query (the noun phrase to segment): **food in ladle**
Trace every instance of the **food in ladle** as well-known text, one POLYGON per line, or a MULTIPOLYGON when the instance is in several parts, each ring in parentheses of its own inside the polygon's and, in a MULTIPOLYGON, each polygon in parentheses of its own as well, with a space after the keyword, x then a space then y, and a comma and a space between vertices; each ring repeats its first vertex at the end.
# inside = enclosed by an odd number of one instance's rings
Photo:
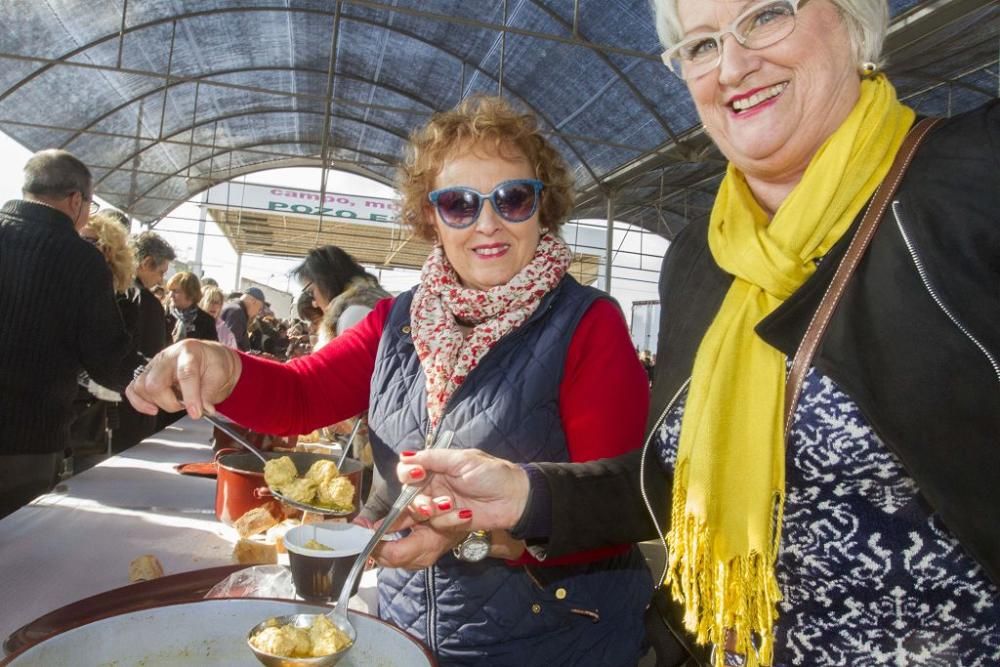
POLYGON ((264 475, 265 481, 269 487, 278 488, 288 484, 298 476, 298 472, 294 463, 290 457, 285 456, 278 458, 269 460, 265 463, 264 470, 264 475))
POLYGON ((321 460, 314 463, 302 478, 298 476, 298 471, 290 457, 282 457, 268 461, 264 467, 264 478, 268 486, 285 497, 293 501, 326 509, 349 512, 354 509, 353 503, 355 492, 354 484, 346 477, 340 475, 335 463, 328 460, 321 460))
POLYGON ((307 628, 290 625, 282 625, 274 618, 270 619, 264 628, 250 638, 250 642, 256 649, 275 656, 294 658, 319 657, 330 655, 348 647, 351 643, 349 637, 345 634, 324 615, 318 615, 314 620, 312 625, 307 628))

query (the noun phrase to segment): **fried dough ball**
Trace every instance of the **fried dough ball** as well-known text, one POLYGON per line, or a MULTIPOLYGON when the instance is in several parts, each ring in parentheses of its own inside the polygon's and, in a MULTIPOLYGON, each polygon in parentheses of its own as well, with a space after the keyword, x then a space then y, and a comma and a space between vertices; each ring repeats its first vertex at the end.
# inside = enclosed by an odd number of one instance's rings
POLYGON ((309 637, 312 643, 311 656, 316 657, 330 655, 349 645, 350 641, 348 637, 324 615, 319 615, 315 620, 309 632, 309 637))
POLYGON ((355 487, 348 477, 335 477, 324 484, 320 484, 317 488, 318 500, 319 502, 337 509, 346 510, 352 510, 354 505, 355 487))
POLYGON ((252 637, 251 642, 257 649, 272 655, 287 657, 311 657, 312 653, 312 644, 309 631, 290 625, 280 626, 274 625, 265 628, 252 637))
POLYGON ((281 486, 279 490, 283 496, 293 501, 308 504, 312 504, 316 495, 316 485, 313 481, 306 478, 295 478, 291 482, 281 486))
POLYGON ((275 459, 268 460, 265 464, 264 469, 264 475, 265 483, 270 487, 281 489, 280 488, 290 483, 297 477, 298 473, 294 463, 290 457, 285 456, 275 459))
POLYGON ((336 464, 332 461, 328 460, 317 460, 308 470, 305 477, 315 482, 317 486, 322 486, 338 476, 339 474, 336 464))

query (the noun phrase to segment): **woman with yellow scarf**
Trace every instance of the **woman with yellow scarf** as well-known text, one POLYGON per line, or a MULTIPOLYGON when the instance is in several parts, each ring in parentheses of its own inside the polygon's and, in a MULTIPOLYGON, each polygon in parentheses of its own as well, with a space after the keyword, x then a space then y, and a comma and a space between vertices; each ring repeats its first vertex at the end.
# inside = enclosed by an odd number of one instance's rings
MULTIPOLYGON (((889 14, 884 0, 656 0, 655 5, 665 64, 686 83, 706 131, 729 161, 708 224, 691 223, 673 242, 663 263, 658 367, 644 452, 586 465, 540 464, 517 467, 470 452, 420 452, 402 462, 398 473, 405 482, 438 471, 420 504, 449 496, 454 507, 472 510, 471 528, 506 528, 548 554, 659 536, 668 552, 655 612, 675 631, 661 646, 658 664, 765 665, 1000 665, 1000 213, 1000 103, 943 121, 919 148, 837 307, 787 418, 784 408, 788 368, 873 195, 888 173, 915 118, 878 67, 889 14)), ((442 527, 463 523, 455 512, 438 512, 429 523, 442 527)), ((405 558, 406 540, 384 547, 383 557, 405 558)))

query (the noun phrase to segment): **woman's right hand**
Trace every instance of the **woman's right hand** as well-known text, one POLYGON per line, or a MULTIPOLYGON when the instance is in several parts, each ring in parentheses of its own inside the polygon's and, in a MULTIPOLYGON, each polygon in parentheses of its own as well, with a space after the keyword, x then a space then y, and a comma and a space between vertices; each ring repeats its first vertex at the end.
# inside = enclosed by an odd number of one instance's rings
POLYGON ((214 414, 216 404, 228 397, 239 378, 242 370, 239 354, 219 343, 192 339, 186 339, 166 348, 156 355, 126 389, 126 396, 137 411, 152 415, 157 414, 159 408, 172 412, 185 409, 192 418, 200 418, 203 413, 214 414))
POLYGON ((518 522, 526 507, 529 489, 528 476, 521 467, 509 461, 492 456, 476 449, 428 450, 403 453, 397 466, 397 476, 403 484, 420 484, 430 472, 434 475, 411 504, 421 510, 437 530, 461 527, 465 530, 487 530, 510 529, 518 522), (442 510, 442 500, 448 509, 442 510))

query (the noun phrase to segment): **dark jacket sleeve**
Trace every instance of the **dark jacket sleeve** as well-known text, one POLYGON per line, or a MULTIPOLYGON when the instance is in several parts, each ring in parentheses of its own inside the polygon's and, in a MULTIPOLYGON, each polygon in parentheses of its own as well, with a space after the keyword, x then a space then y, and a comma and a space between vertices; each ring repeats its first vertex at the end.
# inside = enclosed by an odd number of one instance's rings
POLYGON ((670 480, 649 447, 643 464, 643 450, 635 450, 617 457, 582 463, 541 463, 535 464, 542 473, 548 486, 551 500, 551 532, 544 546, 547 557, 556 557, 586 550, 653 539, 666 530, 669 504, 670 480), (649 509, 643 495, 643 488, 649 501, 649 509))
POLYGON ((136 369, 147 361, 142 355, 139 349, 141 334, 141 327, 140 294, 138 289, 134 287, 126 291, 116 294, 116 300, 126 331, 130 338, 130 342, 117 373, 116 382, 124 386, 130 382, 136 369))
POLYGON ((195 335, 192 337, 202 340, 218 341, 218 333, 216 328, 214 319, 206 312, 199 309, 195 323, 195 335))
POLYGON ((85 275, 79 280, 80 299, 77 303, 77 327, 76 344, 81 365, 91 378, 101 385, 120 391, 124 389, 120 372, 122 362, 130 346, 130 337, 127 333, 116 300, 110 271, 99 254, 94 252, 85 275))

